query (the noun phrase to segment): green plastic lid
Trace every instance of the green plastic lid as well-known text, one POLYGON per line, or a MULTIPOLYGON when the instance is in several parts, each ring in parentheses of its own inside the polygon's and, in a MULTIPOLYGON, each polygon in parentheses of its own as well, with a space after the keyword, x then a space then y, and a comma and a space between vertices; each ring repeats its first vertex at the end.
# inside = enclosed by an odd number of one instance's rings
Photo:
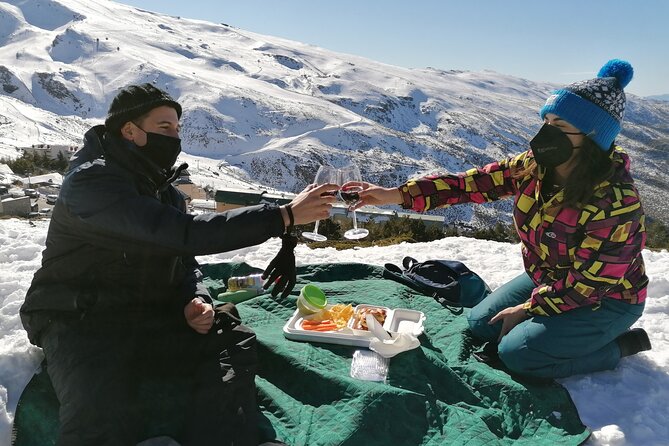
POLYGON ((325 308, 327 301, 326 297, 324 293, 321 289, 314 285, 304 285, 301 292, 307 302, 312 305, 319 308, 325 308))

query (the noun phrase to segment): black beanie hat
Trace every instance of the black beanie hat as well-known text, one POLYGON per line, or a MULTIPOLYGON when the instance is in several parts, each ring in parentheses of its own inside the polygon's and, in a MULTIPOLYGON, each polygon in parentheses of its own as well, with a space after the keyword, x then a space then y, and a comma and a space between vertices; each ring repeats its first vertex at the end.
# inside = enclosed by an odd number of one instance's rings
POLYGON ((175 109, 179 118, 181 117, 182 111, 180 104, 173 99, 169 94, 155 87, 149 83, 145 83, 140 85, 130 85, 120 90, 111 103, 105 123, 108 132, 117 133, 126 122, 139 118, 153 109, 163 105, 171 107, 175 109))

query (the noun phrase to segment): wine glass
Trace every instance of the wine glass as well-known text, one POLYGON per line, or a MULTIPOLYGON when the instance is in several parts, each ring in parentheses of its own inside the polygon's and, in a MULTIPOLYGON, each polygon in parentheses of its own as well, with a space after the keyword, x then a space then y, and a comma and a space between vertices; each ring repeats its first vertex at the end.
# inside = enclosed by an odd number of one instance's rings
MULTIPOLYGON (((314 180, 314 183, 318 185, 325 184, 338 184, 338 171, 334 167, 327 165, 323 165, 319 167, 314 180)), ((302 236, 308 239, 319 242, 327 240, 327 237, 318 233, 319 221, 316 221, 314 231, 312 232, 303 232, 302 236)))
MULTIPOLYGON (((339 176, 340 184, 344 184, 348 182, 362 182, 361 175, 358 165, 351 164, 339 170, 339 176)), ((359 201, 359 192, 363 190, 361 186, 350 186, 343 190, 339 190, 339 196, 347 205, 352 206, 359 201)), ((355 210, 352 210, 353 228, 344 233, 345 238, 353 240, 364 238, 369 234, 369 230, 362 228, 358 228, 356 214, 355 210)))

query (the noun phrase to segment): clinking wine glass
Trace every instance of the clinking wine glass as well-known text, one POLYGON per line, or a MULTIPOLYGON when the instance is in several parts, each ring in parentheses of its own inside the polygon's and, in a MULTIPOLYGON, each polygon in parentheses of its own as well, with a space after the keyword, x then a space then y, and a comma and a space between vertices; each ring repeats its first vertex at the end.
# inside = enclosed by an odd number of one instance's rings
MULTIPOLYGON (((360 171, 357 165, 351 164, 339 170, 339 184, 344 184, 348 182, 361 182, 362 180, 360 171)), ((339 196, 347 205, 352 206, 359 201, 359 192, 363 190, 361 186, 350 186, 343 190, 339 190, 339 196)), ((357 223, 356 211, 352 209, 353 228, 344 233, 345 238, 353 240, 364 238, 369 234, 369 230, 362 228, 358 228, 357 223)))
MULTIPOLYGON (((322 165, 318 170, 314 179, 314 183, 318 185, 325 184, 338 184, 338 171, 334 167, 327 165, 322 165)), ((303 232, 302 236, 308 239, 319 242, 327 240, 327 237, 318 233, 319 221, 316 221, 314 231, 312 232, 303 232)))

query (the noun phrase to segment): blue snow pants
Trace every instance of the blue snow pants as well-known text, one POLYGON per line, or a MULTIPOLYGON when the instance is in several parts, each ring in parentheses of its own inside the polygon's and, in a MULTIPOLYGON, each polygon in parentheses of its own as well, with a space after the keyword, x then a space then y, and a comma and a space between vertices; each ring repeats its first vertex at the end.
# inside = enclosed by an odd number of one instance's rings
MULTIPOLYGON (((615 368, 621 357, 620 349, 614 339, 630 328, 643 312, 644 304, 629 304, 616 299, 604 298, 599 308, 589 306, 568 311, 556 316, 534 316, 520 323, 503 337, 498 347, 499 357, 508 369, 519 374, 547 378, 557 378, 615 368)), ((501 310, 528 301, 535 286, 528 274, 523 273, 482 299, 468 314, 469 326, 474 335, 483 340, 497 342, 502 326, 502 320, 490 326, 487 322, 501 310)))

